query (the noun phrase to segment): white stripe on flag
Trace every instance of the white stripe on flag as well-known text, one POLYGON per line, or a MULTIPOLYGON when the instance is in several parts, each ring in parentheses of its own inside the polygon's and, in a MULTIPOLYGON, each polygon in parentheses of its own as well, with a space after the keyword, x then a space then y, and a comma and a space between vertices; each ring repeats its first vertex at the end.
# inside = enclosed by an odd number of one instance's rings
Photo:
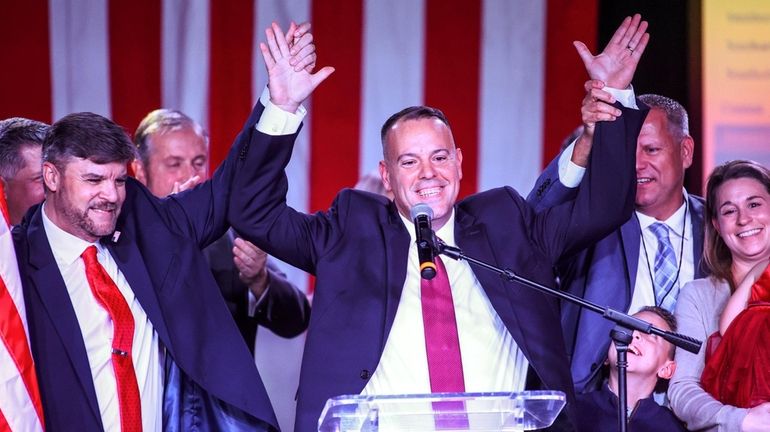
MULTIPOLYGON (((294 396, 298 384, 303 348, 305 339, 304 334, 288 340, 280 337, 262 327, 257 333, 255 348, 255 360, 282 430, 293 430, 296 407, 294 396)), ((267 76, 259 45, 259 41, 265 42, 264 30, 275 20, 285 32, 291 20, 299 23, 310 20, 311 8, 310 0, 297 0, 289 2, 278 0, 258 0, 255 9, 254 39, 252 60, 253 92, 253 101, 256 102, 267 83, 267 76)), ((286 170, 290 185, 287 197, 288 204, 299 211, 307 212, 309 204, 310 129, 311 113, 304 120, 303 130, 297 138, 291 160, 286 170)), ((296 286, 304 292, 308 293, 308 277, 305 272, 272 258, 296 286)), ((305 106, 312 112, 311 102, 305 106)))
POLYGON ((513 186, 523 195, 527 194, 541 170, 543 98, 544 92, 545 3, 538 0, 524 0, 513 2, 506 0, 485 0, 483 10, 480 98, 478 189, 482 190, 505 185, 513 186))
MULTIPOLYGON (((278 23, 285 32, 291 20, 300 23, 310 20, 311 10, 310 0, 300 0, 289 2, 278 0, 259 0, 255 9, 256 18, 254 30, 255 36, 255 51, 252 62, 253 75, 256 76, 254 87, 254 101, 256 102, 267 83, 266 71, 259 47, 259 42, 265 42, 264 30, 274 21, 278 23)), ((310 188, 309 182, 310 166, 310 131, 312 112, 312 101, 308 101, 305 105, 309 112, 303 124, 303 130, 297 138, 291 160, 286 170, 290 185, 287 197, 287 203, 298 211, 308 212, 310 188)), ((287 274, 288 280, 292 281, 304 292, 308 292, 308 278, 305 272, 287 265, 281 265, 281 269, 287 274)), ((322 62, 324 57, 319 57, 322 62)))
POLYGON ((380 127, 388 117, 406 107, 423 104, 424 95, 425 17, 425 5, 423 0, 394 0, 389 2, 375 1, 367 1, 364 5, 364 19, 361 118, 359 173, 362 175, 376 169, 382 157, 380 134, 380 127))
POLYGON ((164 107, 180 110, 206 127, 208 127, 208 89, 210 48, 209 37, 210 33, 209 2, 205 0, 163 0, 162 9, 162 103, 164 107))
POLYGON ((71 112, 90 111, 107 117, 111 117, 108 45, 107 16, 106 0, 58 0, 49 2, 52 89, 53 97, 52 105, 54 121, 71 112))

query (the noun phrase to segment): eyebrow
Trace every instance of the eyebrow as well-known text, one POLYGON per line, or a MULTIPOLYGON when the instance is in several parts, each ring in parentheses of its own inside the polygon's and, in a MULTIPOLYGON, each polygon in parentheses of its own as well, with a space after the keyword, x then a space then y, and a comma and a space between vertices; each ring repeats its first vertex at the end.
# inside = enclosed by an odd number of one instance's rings
MULTIPOLYGON (((411 157, 418 158, 417 154, 413 153, 405 153, 403 154, 398 156, 397 161, 403 159, 401 158, 411 157)), ((438 153, 444 152, 447 153, 451 153, 452 150, 448 149, 436 149, 430 153, 430 157, 438 153)))
MULTIPOLYGON (((751 201, 756 199, 765 200, 765 198, 759 195, 752 195, 743 200, 745 202, 751 201)), ((720 209, 725 206, 730 205, 737 205, 735 206, 739 205, 732 202, 734 201, 727 201, 725 202, 719 206, 720 209)))

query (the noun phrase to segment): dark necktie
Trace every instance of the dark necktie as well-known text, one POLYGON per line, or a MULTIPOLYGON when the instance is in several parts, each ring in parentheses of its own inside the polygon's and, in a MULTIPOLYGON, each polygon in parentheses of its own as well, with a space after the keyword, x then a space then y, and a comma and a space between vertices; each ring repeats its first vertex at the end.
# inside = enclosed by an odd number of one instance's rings
POLYGON ((85 263, 86 275, 88 282, 93 294, 102 307, 107 311, 113 324, 112 363, 115 375, 119 400, 121 432, 133 432, 142 430, 140 397, 131 353, 134 329, 134 320, 128 304, 116 285, 98 261, 96 255, 96 246, 89 246, 81 255, 85 263))

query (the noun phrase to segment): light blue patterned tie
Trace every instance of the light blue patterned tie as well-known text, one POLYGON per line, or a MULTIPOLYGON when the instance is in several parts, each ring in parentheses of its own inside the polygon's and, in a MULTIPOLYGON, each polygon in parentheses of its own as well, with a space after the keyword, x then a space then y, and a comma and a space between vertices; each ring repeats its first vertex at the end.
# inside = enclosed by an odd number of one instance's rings
POLYGON ((675 252, 673 247, 669 238, 669 227, 662 222, 656 222, 649 226, 650 231, 655 235, 658 241, 658 245, 654 265, 654 283, 656 300, 656 304, 665 309, 673 311, 679 289, 678 280, 678 270, 675 252))

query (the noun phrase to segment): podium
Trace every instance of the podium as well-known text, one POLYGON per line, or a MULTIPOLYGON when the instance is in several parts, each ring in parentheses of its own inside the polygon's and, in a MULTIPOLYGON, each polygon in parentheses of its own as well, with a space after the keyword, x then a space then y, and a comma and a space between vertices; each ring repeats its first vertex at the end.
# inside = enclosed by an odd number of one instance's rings
POLYGON ((526 391, 516 393, 506 392, 484 393, 439 393, 412 395, 384 395, 380 396, 348 395, 335 397, 327 401, 319 420, 319 432, 381 432, 400 431, 524 431, 545 428, 552 424, 566 403, 565 393, 557 391, 526 391))

